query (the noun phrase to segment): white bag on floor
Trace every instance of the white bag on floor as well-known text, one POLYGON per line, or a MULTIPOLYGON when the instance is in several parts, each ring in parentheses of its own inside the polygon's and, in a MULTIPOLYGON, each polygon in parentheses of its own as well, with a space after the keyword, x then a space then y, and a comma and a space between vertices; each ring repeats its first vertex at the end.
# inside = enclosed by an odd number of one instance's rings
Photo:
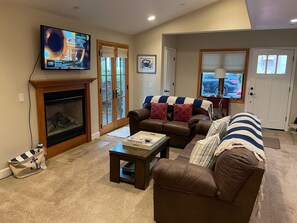
POLYGON ((42 170, 47 168, 45 163, 45 159, 44 155, 45 153, 45 149, 42 144, 38 144, 38 146, 34 149, 28 151, 8 161, 9 166, 13 174, 16 178, 23 178, 39 172, 42 170))

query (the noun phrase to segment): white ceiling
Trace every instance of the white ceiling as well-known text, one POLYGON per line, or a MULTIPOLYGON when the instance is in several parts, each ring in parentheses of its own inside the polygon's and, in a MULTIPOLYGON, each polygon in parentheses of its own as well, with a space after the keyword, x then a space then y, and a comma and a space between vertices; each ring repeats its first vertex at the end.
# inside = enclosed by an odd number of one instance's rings
POLYGON ((290 20, 297 17, 297 0, 246 0, 246 4, 247 6, 251 24, 252 28, 256 30, 263 29, 276 29, 297 28, 297 24, 290 24, 290 20))
POLYGON ((60 15, 65 17, 79 19, 91 24, 125 33, 132 34, 138 33, 185 14, 203 7, 219 0, 9 0, 9 2, 14 2, 23 4, 28 6, 34 8, 60 15), (152 22, 147 21, 147 17, 153 14, 156 16, 156 20, 152 22), (72 8, 77 6, 81 8, 77 10, 72 8))
MULTIPOLYGON (((6 1, 18 3, 34 8, 70 18, 78 19, 94 25, 129 34, 135 34, 143 31, 183 15, 221 0, 6 0, 6 1), (147 21, 148 16, 155 15, 157 20, 151 22, 147 21), (74 9, 77 5, 80 9, 74 9)), ((297 28, 297 24, 290 24, 290 20, 297 17, 297 0, 245 0, 247 6, 252 28, 257 30, 262 29, 274 29, 297 28)))

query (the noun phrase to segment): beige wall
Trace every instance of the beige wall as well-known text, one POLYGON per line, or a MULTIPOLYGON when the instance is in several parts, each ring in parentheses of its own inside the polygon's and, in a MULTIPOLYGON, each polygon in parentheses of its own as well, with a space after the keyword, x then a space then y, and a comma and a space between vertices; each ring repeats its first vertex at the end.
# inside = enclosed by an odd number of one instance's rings
MULTIPOLYGON (((235 48, 250 48, 265 47, 269 48, 276 47, 297 47, 297 29, 292 29, 290 30, 280 30, 258 31, 248 31, 226 32, 180 35, 177 36, 177 53, 176 76, 176 94, 181 95, 195 97, 197 94, 198 62, 198 53, 199 49, 235 48)), ((293 93, 293 98, 290 119, 291 122, 297 115, 297 107, 295 102, 297 98, 297 91, 296 87, 297 83, 297 78, 295 78, 295 87, 293 93)), ((244 104, 232 103, 230 107, 231 114, 233 114, 244 111, 244 104)))
MULTIPOLYGON (((157 27, 134 36, 134 56, 136 60, 137 54, 157 54, 157 72, 155 75, 149 74, 139 74, 135 72, 134 96, 133 107, 138 109, 141 105, 144 97, 148 95, 157 95, 161 94, 162 66, 162 57, 163 47, 167 45, 162 43, 162 35, 164 34, 205 32, 209 31, 228 30, 235 30, 250 29, 250 24, 244 0, 223 0, 176 19, 168 22, 157 27)), ((171 38, 168 42, 170 44, 174 43, 171 38)))
MULTIPOLYGON (((0 144, 0 170, 7 166, 7 160, 29 149, 30 143, 28 124, 28 102, 27 83, 37 57, 40 52, 39 28, 40 24, 63 28, 91 34, 91 69, 88 71, 41 71, 39 63, 33 79, 49 79, 68 78, 97 77, 96 56, 96 39, 105 40, 120 43, 129 44, 131 57, 133 50, 133 40, 132 36, 89 25, 76 20, 68 19, 55 15, 35 10, 22 7, 8 3, 0 3, 0 25, 1 29, 0 42, 0 68, 0 85, 1 110, 0 121, 0 133, 1 137, 0 144), (25 102, 22 103, 18 102, 18 93, 25 93, 25 102)), ((91 111, 92 133, 98 133, 97 80, 91 84, 91 111)), ((31 90, 32 100, 32 125, 34 144, 38 143, 38 138, 35 97, 34 89, 31 90)), ((134 62, 130 59, 130 69, 134 68, 134 62)), ((133 75, 130 79, 130 84, 133 80, 133 75)))

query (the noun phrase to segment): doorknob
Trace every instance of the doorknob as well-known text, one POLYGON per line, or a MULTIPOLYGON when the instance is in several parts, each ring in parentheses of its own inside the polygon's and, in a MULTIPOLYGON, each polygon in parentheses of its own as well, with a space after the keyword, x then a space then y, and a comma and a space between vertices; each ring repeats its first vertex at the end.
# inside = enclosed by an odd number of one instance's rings
POLYGON ((255 94, 251 92, 250 94, 251 96, 255 95, 255 94))
POLYGON ((253 90, 255 88, 251 87, 250 90, 253 90))

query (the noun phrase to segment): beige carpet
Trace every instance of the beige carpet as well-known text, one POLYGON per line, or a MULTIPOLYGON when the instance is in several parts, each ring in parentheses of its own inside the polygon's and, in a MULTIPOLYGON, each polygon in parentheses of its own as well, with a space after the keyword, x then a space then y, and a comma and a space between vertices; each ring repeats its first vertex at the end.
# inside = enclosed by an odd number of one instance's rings
MULTIPOLYGON (((96 223, 120 223, 125 222, 140 223, 153 222, 152 180, 146 191, 135 189, 133 185, 123 183, 117 184, 109 181, 109 158, 108 149, 123 139, 117 137, 103 136, 100 140, 96 140, 55 157, 49 160, 47 170, 39 174, 23 179, 17 179, 9 177, 0 181, 0 222, 10 223, 14 222, 27 223, 41 222, 45 223, 50 222, 73 223, 77 222, 96 223)), ((252 218, 251 223, 290 223, 297 222, 297 196, 295 192, 297 187, 297 161, 297 139, 286 133, 270 131, 263 133, 268 137, 280 138, 281 150, 266 149, 268 167, 264 190, 265 197, 262 205, 261 218, 252 218)), ((174 159, 181 150, 170 148, 170 158, 174 159)))

